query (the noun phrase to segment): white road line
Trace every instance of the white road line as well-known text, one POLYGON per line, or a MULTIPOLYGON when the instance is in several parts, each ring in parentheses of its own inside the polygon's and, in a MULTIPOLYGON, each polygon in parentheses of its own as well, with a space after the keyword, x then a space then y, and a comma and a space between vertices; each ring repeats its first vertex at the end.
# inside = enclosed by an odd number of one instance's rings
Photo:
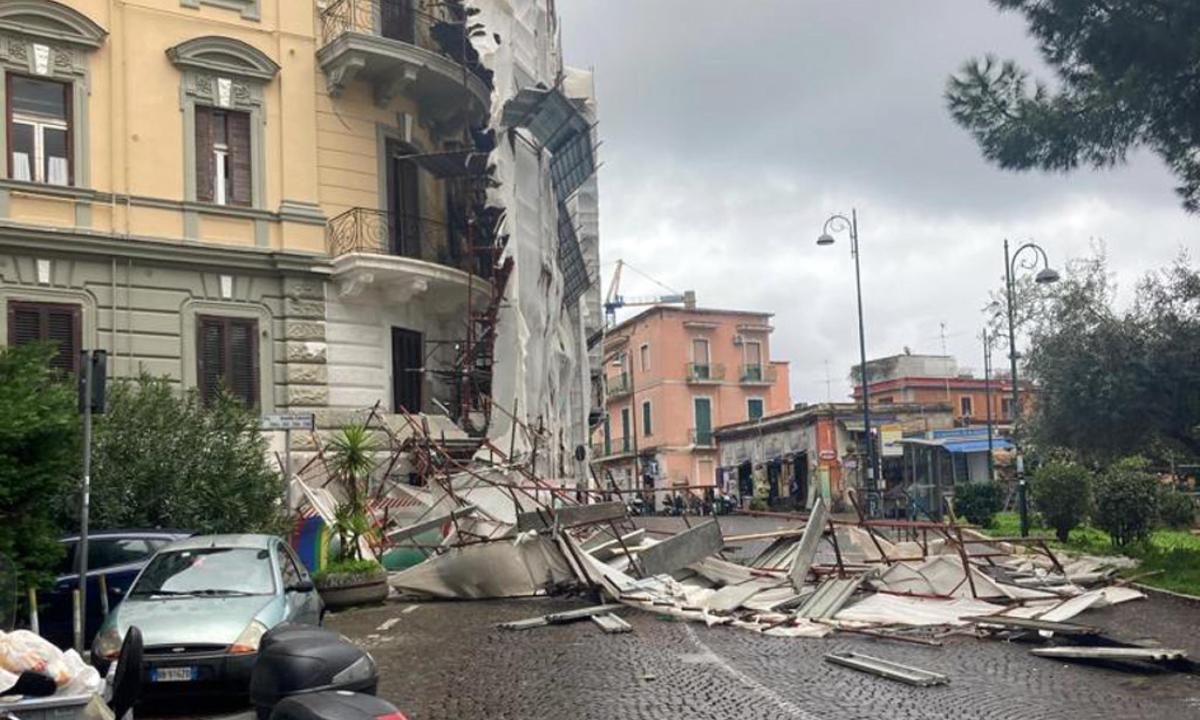
POLYGON ((414 604, 405 608, 402 612, 403 614, 407 614, 416 610, 421 606, 414 604))
POLYGON ((773 702, 791 717, 803 720, 821 720, 816 716, 805 711, 794 703, 784 698, 774 691, 749 675, 738 670, 704 644, 695 633, 690 623, 685 625, 685 630, 694 644, 713 659, 714 663, 748 687, 762 694, 773 702))
POLYGON ((387 620, 379 626, 377 627, 377 631, 381 632, 385 632, 389 630, 399 622, 401 618, 394 617, 387 620))

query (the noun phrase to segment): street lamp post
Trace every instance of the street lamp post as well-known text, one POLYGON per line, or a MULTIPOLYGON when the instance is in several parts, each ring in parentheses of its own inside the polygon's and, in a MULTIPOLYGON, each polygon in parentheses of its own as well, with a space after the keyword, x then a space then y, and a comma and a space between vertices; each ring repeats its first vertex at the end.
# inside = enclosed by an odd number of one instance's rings
MULTIPOLYGON (((1047 255, 1042 247, 1033 242, 1027 242, 1019 247, 1010 256, 1008 239, 1004 239, 1004 243, 1010 352, 1013 419, 1014 428, 1020 414, 1020 397, 1018 379, 1018 361, 1020 356, 1016 349, 1015 320, 1016 293, 1014 282, 1017 262, 1023 252, 1027 250, 1032 251, 1032 256, 1021 263, 1021 267, 1028 270, 1037 269, 1040 256, 1042 269, 1035 274, 1035 281, 1039 284, 1048 284, 1058 281, 1060 277, 1059 273, 1050 267, 1047 255)), ((1029 529, 1027 486, 1024 469, 1024 461, 1019 439, 1014 432, 1013 438, 1016 451, 1016 468, 1018 483, 1018 499, 1020 518, 1020 533, 1022 537, 1027 537, 1029 529)))
POLYGON ((850 218, 840 214, 835 214, 826 220, 822 233, 817 240, 817 244, 821 246, 831 245, 836 241, 831 233, 840 233, 848 230, 851 243, 851 253, 854 260, 857 303, 860 353, 860 376, 862 391, 862 408, 864 427, 864 440, 867 447, 866 459, 867 463, 866 479, 867 511, 869 516, 875 516, 878 508, 877 468, 869 406, 865 343, 864 321, 859 253, 859 243, 856 210, 852 209, 850 218))

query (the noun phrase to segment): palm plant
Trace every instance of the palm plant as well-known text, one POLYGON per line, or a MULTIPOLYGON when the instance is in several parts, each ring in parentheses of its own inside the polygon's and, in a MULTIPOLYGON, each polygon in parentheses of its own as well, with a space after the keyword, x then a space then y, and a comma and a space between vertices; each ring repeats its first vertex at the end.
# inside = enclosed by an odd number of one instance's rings
POLYGON ((340 542, 339 561, 361 560, 360 539, 370 531, 370 523, 366 507, 366 500, 370 475, 376 464, 374 458, 377 448, 372 432, 364 424, 353 424, 342 429, 329 443, 329 467, 334 480, 340 485, 344 498, 335 511, 334 525, 340 542))

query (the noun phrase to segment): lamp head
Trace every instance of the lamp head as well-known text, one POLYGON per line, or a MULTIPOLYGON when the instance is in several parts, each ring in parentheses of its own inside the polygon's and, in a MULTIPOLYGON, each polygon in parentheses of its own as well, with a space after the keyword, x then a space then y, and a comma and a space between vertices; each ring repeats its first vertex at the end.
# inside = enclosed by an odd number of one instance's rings
POLYGON ((828 233, 822 233, 817 240, 817 246, 826 246, 834 244, 835 240, 833 236, 828 233))
POLYGON ((1060 274, 1052 268, 1046 267, 1035 275, 1035 282, 1039 284, 1048 284, 1056 282, 1060 279, 1060 274))

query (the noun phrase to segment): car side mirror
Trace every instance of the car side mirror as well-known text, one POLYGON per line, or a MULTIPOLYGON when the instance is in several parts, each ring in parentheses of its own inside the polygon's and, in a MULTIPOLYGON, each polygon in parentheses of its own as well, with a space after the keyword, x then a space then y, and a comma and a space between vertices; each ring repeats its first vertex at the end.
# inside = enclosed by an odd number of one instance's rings
POLYGON ((315 589, 315 585, 311 579, 303 579, 286 588, 288 592, 306 593, 311 592, 315 589))

